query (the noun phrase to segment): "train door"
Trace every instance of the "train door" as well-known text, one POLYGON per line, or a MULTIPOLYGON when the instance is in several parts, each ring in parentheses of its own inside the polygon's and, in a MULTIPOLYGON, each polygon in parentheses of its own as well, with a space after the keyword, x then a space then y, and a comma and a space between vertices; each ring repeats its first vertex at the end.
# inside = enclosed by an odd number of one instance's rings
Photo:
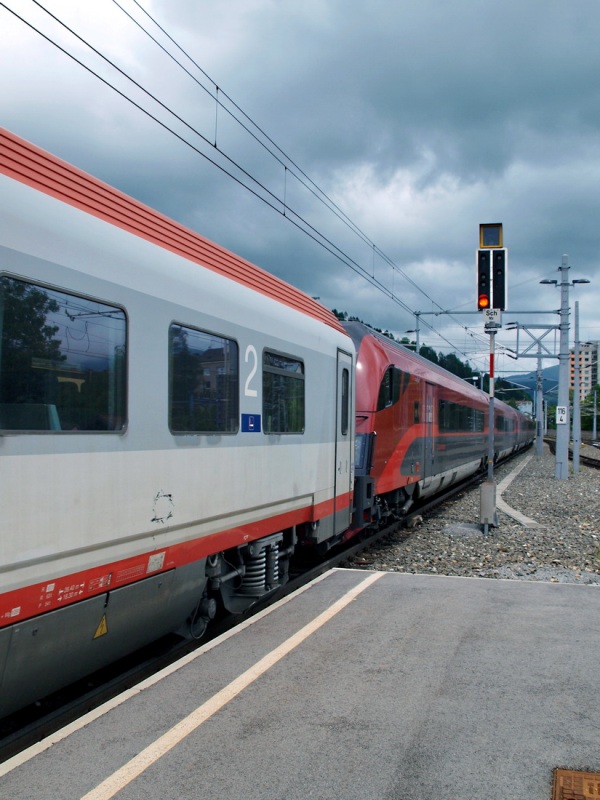
POLYGON ((424 392, 423 425, 423 477, 422 488, 427 489, 435 472, 434 456, 435 450, 434 404, 434 396, 435 388, 433 384, 426 383, 424 392))
POLYGON ((335 534, 342 532, 350 526, 352 512, 353 466, 354 396, 352 372, 353 359, 351 355, 342 351, 338 351, 337 358, 337 385, 335 452, 334 498, 334 522, 335 534))

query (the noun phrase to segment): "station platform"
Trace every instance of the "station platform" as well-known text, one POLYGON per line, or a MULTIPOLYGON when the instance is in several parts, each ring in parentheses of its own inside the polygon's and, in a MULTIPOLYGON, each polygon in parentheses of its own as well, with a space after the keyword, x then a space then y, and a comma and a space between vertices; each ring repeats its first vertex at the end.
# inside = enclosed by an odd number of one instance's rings
POLYGON ((334 570, 217 640, 36 747, 0 765, 0 797, 15 800, 166 800, 220 800, 237 797, 246 800, 420 800, 479 797, 488 800, 550 800, 553 768, 600 771, 599 718, 600 587, 576 585, 342 570, 334 570))

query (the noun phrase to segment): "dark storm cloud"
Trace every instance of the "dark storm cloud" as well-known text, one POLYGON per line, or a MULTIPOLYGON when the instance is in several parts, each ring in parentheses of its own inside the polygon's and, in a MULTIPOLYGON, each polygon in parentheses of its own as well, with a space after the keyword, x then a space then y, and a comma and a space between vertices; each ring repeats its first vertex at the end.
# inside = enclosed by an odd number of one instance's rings
MULTIPOLYGON (((3 67, 14 77, 2 87, 3 124, 287 279, 325 302, 400 333, 414 326, 414 318, 288 222, 294 210, 337 245, 362 271, 383 282, 412 310, 469 309, 474 305, 474 259, 479 222, 502 220, 509 248, 511 307, 555 307, 557 298, 549 289, 539 290, 539 278, 553 276, 564 251, 570 254, 573 269, 598 283, 580 294, 584 338, 600 338, 594 315, 600 283, 598 267, 600 176, 600 51, 597 45, 600 5, 596 0, 505 2, 473 0, 411 2, 318 0, 295 4, 261 0, 232 0, 220 3, 191 0, 157 0, 143 4, 219 85, 224 106, 228 94, 411 279, 407 281, 334 217, 221 108, 217 119, 215 100, 167 58, 107 0, 97 0, 85 14, 75 0, 47 0, 47 5, 69 21, 201 134, 205 141, 153 103, 152 112, 241 180, 241 174, 213 147, 214 142, 263 184, 271 209, 30 32, 8 23, 3 29, 3 67), (284 195, 289 206, 286 220, 281 214, 284 195)), ((464 325, 480 330, 480 321, 468 316, 454 322, 445 316, 431 320, 461 347, 466 347, 464 325)), ((130 0, 122 4, 147 23, 130 0)), ((214 95, 210 80, 193 72, 214 95)))
POLYGON ((270 126, 290 148, 298 145, 304 160, 329 165, 354 159, 371 158, 385 169, 409 163, 426 148, 437 154, 436 166, 469 175, 501 169, 522 149, 531 158, 536 134, 580 137, 597 126, 598 84, 590 78, 599 65, 594 26, 590 24, 590 13, 598 20, 598 7, 592 3, 493 3, 469 2, 446 4, 435 1, 417 4, 383 2, 322 4, 329 12, 323 14, 314 4, 293 15, 284 4, 256 4, 247 35, 237 48, 228 67, 230 82, 250 101, 263 122, 265 113, 275 116, 270 126))

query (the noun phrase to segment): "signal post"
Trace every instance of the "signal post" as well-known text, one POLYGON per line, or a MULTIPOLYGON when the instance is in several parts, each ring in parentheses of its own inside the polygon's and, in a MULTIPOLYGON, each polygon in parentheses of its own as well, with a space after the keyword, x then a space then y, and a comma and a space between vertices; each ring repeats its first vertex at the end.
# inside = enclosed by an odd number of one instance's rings
POLYGON ((484 535, 489 532, 489 527, 498 525, 496 506, 496 485, 494 479, 494 435, 495 423, 494 408, 495 386, 494 373, 495 337, 497 330, 502 327, 502 312, 506 306, 506 282, 507 252, 503 245, 502 223, 480 224, 480 244, 477 254, 477 310, 483 312, 485 332, 490 336, 488 445, 487 479, 480 487, 480 522, 483 526, 484 535))

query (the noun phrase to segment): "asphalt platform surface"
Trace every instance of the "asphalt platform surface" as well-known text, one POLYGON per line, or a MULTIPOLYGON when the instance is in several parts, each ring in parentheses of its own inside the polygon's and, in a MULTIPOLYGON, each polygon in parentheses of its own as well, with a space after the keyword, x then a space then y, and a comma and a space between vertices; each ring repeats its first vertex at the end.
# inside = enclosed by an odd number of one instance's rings
POLYGON ((335 570, 203 650, 160 679, 143 684, 71 730, 0 766, 0 797, 15 800, 109 800, 221 799, 280 800, 421 800, 476 797, 491 800, 550 800, 553 768, 600 771, 599 663, 600 643, 600 586, 342 570, 335 570))

